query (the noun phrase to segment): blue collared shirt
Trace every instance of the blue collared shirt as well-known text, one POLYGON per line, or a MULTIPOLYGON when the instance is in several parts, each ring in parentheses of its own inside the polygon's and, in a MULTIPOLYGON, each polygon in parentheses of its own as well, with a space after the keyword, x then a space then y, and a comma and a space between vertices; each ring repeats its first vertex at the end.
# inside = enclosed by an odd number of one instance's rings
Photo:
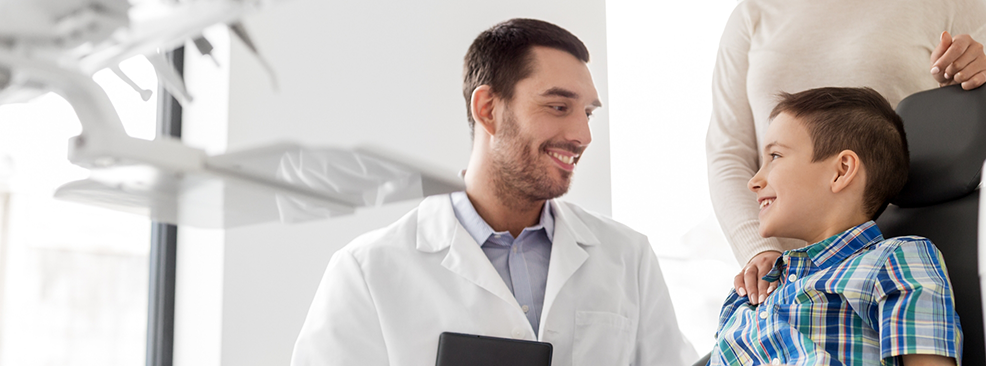
POLYGON ((785 252, 765 278, 769 282, 780 281, 778 286, 759 307, 750 305, 746 297, 739 297, 733 290, 722 308, 715 347, 709 365, 793 364, 798 365, 901 365, 898 356, 913 354, 934 354, 958 359, 961 354, 962 335, 958 316, 955 311, 952 291, 942 255, 928 239, 913 236, 885 239, 872 220, 818 243, 785 252))
POLYGON ((478 243, 521 307, 537 336, 544 299, 554 226, 553 215, 549 203, 545 202, 538 224, 524 229, 518 237, 514 238, 508 231, 496 232, 478 214, 465 192, 456 192, 451 194, 451 200, 455 216, 470 235, 478 243))

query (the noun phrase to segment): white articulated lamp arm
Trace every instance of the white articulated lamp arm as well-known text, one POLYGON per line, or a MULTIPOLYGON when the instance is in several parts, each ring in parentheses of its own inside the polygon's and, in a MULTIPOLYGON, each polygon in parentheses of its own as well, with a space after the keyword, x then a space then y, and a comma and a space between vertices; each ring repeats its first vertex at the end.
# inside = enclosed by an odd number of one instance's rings
POLYGON ((204 152, 184 145, 175 140, 148 141, 132 138, 126 134, 121 121, 104 90, 88 74, 69 68, 59 67, 42 59, 28 59, 14 55, 10 50, 0 48, 0 66, 10 70, 14 79, 26 85, 30 85, 59 94, 71 104, 82 126, 82 133, 70 140, 69 160, 78 165, 89 168, 121 164, 147 163, 178 170, 201 169, 205 156, 204 152))
POLYGON ((238 19, 271 1, 263 0, 189 0, 181 2, 148 0, 134 3, 133 8, 127 0, 83 0, 67 2, 38 2, 34 0, 0 0, 0 103, 19 100, 48 91, 56 92, 71 104, 82 125, 82 133, 69 141, 69 161, 90 170, 90 179, 67 183, 56 191, 55 197, 145 215, 156 221, 202 227, 221 228, 271 221, 294 222, 352 213, 356 207, 372 207, 391 202, 464 189, 454 172, 445 174, 396 154, 331 148, 314 149, 287 143, 213 156, 168 137, 150 141, 129 137, 107 95, 91 77, 98 69, 115 68, 122 61, 136 55, 146 55, 157 72, 159 83, 182 103, 192 102, 180 77, 164 59, 162 52, 194 39, 199 50, 209 48, 201 33, 205 27, 226 23, 253 51, 257 50, 238 19), (33 21, 18 20, 15 13, 33 21))
POLYGON ((55 92, 72 104, 84 130, 107 134, 120 135, 126 135, 121 122, 109 99, 101 87, 92 80, 91 76, 87 75, 76 70, 60 67, 47 60, 26 58, 17 55, 11 50, 0 46, 0 67, 9 72, 12 80, 20 84, 55 92))

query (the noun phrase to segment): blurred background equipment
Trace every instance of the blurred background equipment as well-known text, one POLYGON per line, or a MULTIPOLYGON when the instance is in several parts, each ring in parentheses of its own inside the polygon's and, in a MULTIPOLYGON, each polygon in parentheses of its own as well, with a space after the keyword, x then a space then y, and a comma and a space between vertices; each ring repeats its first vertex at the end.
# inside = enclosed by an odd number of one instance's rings
MULTIPOLYGON (((239 18, 265 6, 272 1, 154 1, 94 0, 61 1, 1 0, 0 5, 0 104, 29 100, 49 90, 59 94, 72 105, 83 127, 82 133, 69 141, 69 161, 92 171, 89 179, 69 183, 58 189, 55 197, 145 215, 156 221, 208 228, 222 228, 276 220, 292 222, 350 214, 358 207, 376 206, 389 202, 464 189, 454 174, 419 170, 421 165, 402 161, 400 157, 337 149, 312 149, 291 145, 282 145, 213 156, 173 138, 161 137, 151 141, 129 137, 105 92, 91 78, 96 71, 109 68, 146 101, 152 92, 140 88, 117 65, 135 55, 145 55, 153 67, 160 83, 181 105, 194 101, 180 76, 164 53, 191 40, 200 52, 209 56, 213 46, 201 33, 206 27, 223 23, 258 56, 257 49, 239 18)), ((275 89, 277 83, 270 65, 261 58, 275 89)))

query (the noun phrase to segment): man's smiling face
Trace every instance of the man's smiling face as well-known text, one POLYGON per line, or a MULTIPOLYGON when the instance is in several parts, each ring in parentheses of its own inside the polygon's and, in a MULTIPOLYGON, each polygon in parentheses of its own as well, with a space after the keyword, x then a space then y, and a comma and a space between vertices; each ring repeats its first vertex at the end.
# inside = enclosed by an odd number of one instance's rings
POLYGON ((827 194, 830 190, 829 179, 835 177, 825 161, 813 162, 813 145, 807 130, 802 123, 788 113, 780 113, 771 123, 765 135, 766 144, 762 152, 762 166, 756 175, 749 181, 748 186, 757 196, 760 207, 759 219, 761 237, 782 237, 809 240, 818 236, 820 215, 826 208, 827 194))
POLYGON ((544 47, 532 47, 531 75, 516 83, 512 100, 502 102, 495 116, 500 122, 492 144, 492 156, 496 189, 505 194, 533 201, 555 198, 567 192, 573 171, 583 152, 591 141, 591 135, 588 124, 590 113, 601 105, 589 71, 585 63, 565 51, 544 47))

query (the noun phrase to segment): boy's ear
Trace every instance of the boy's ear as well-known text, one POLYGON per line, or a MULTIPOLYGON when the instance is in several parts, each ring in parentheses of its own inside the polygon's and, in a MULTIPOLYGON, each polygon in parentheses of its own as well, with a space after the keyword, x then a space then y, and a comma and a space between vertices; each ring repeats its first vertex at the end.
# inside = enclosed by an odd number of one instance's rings
POLYGON ((855 182, 860 175, 862 167, 860 160, 857 154, 850 150, 844 150, 835 157, 836 168, 834 176, 830 184, 833 193, 838 193, 844 190, 855 182))
POLYGON ((489 85, 482 85, 473 90, 470 106, 472 115, 477 127, 483 129, 487 134, 491 136, 495 135, 496 127, 493 115, 496 98, 489 85))

